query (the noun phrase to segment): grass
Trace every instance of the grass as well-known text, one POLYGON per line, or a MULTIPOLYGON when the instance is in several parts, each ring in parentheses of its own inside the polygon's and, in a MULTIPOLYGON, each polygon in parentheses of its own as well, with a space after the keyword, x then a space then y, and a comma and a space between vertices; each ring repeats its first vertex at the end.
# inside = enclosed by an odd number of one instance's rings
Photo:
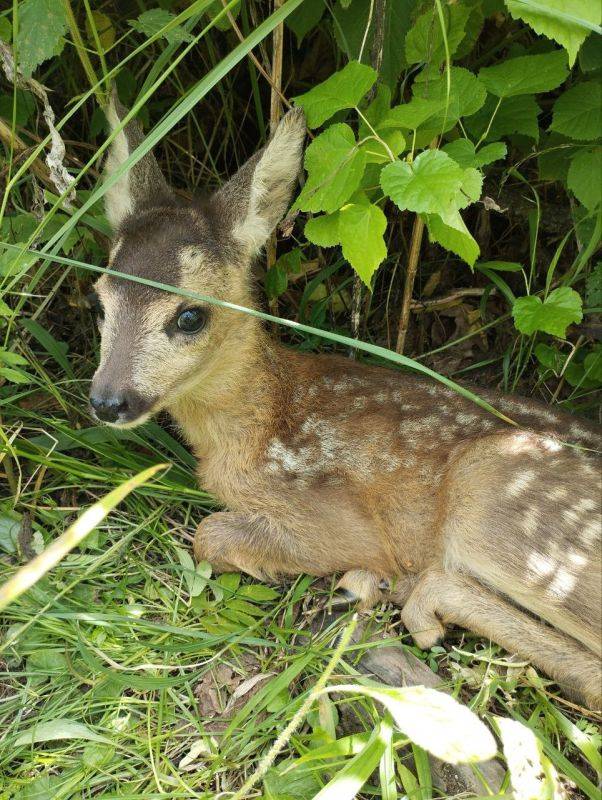
MULTIPOLYGON (((25 250, 20 262, 0 261, 3 298, 10 310, 2 315, 2 350, 17 354, 26 379, 0 386, 0 479, 8 490, 0 502, 0 583, 64 532, 80 513, 139 472, 161 462, 171 466, 129 495, 62 561, 3 611, 0 620, 0 800, 60 798, 229 798, 247 781, 331 665, 331 683, 362 683, 358 661, 379 643, 365 638, 343 650, 336 647, 351 618, 348 613, 321 631, 312 626, 335 583, 303 577, 276 588, 239 575, 213 576, 205 566, 195 572, 189 553, 196 524, 215 504, 195 483, 194 460, 166 419, 122 433, 94 426, 86 413, 86 395, 99 344, 85 298, 92 277, 80 264, 104 264, 108 231, 95 188, 104 133, 94 133, 94 101, 113 74, 130 104, 157 121, 153 140, 164 140, 163 160, 177 187, 214 186, 248 157, 265 131, 265 87, 253 63, 245 58, 253 43, 264 47, 274 24, 298 4, 290 1, 270 20, 259 5, 245 3, 239 20, 246 44, 219 32, 203 13, 208 3, 191 3, 175 21, 195 38, 182 46, 162 38, 161 32, 141 40, 115 14, 117 41, 97 60, 98 39, 81 41, 44 66, 40 78, 53 89, 59 129, 67 140, 68 165, 78 180, 78 200, 70 211, 46 185, 44 215, 35 217, 37 191, 30 168, 47 141, 45 126, 31 118, 18 127, 29 143, 24 158, 5 149, 2 237, 25 250), (55 258, 36 259, 32 246, 55 258)), ((397 610, 385 606, 372 612, 369 623, 391 643, 400 643, 440 677, 442 685, 489 723, 498 715, 521 720, 534 731, 569 796, 597 798, 596 771, 601 771, 596 717, 560 698, 553 685, 491 644, 456 629, 430 654, 417 651, 402 631, 397 610)), ((272 769, 244 797, 309 800, 359 753, 383 719, 382 707, 366 696, 339 694, 321 696, 286 741, 272 769)), ((561 392, 557 379, 531 374, 533 342, 508 333, 507 317, 500 313, 439 342, 419 323, 425 344, 416 355, 437 370, 440 358, 486 334, 495 337, 491 351, 447 372, 481 369, 481 381, 535 391, 540 396, 590 411, 595 400, 586 389, 561 392)), ((314 329, 325 329, 342 345, 349 328, 349 268, 337 257, 322 263, 281 301, 282 316, 307 324, 282 336, 306 351, 323 347, 314 329)), ((438 795, 427 753, 395 731, 387 758, 357 797, 422 800, 438 795)), ((398 295, 398 265, 407 247, 402 231, 379 275, 365 323, 368 356, 378 360, 398 295)), ((445 270, 449 258, 438 253, 424 260, 424 276, 445 270)), ((560 265, 579 274, 591 253, 583 252, 560 265)), ((82 31, 85 6, 73 3, 82 31)))

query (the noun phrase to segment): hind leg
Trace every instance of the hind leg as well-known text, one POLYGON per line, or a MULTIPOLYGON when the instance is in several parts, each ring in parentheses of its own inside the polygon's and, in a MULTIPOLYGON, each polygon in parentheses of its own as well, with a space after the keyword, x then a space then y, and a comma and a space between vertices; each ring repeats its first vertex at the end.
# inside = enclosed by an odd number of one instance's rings
POLYGON ((437 635, 442 633, 444 624, 456 624, 497 643, 509 651, 527 659, 556 681, 564 691, 577 697, 592 709, 602 708, 602 669, 599 661, 591 652, 569 637, 530 617, 471 579, 437 570, 432 570, 424 573, 402 612, 402 619, 419 645, 432 646, 437 635))

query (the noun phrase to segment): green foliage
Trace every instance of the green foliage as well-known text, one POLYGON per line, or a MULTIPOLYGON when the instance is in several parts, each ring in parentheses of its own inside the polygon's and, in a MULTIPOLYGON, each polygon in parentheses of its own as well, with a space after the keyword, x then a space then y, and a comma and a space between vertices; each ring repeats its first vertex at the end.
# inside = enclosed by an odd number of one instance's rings
POLYGON ((175 15, 162 8, 155 8, 143 12, 137 19, 129 21, 132 28, 148 37, 153 36, 161 31, 161 35, 169 42, 173 44, 193 41, 192 36, 179 26, 172 26, 163 32, 163 30, 175 19, 175 15))
POLYGON ((29 77, 37 67, 52 57, 60 54, 64 45, 64 36, 68 26, 66 14, 63 3, 52 0, 24 0, 19 6, 19 25, 17 41, 18 63, 21 71, 25 77, 29 77))
POLYGON ((566 55, 562 50, 540 55, 531 55, 510 59, 494 66, 482 68, 479 73, 479 79, 491 94, 501 98, 545 92, 555 89, 567 78, 566 55))
POLYGON ((581 204, 591 211, 595 210, 602 202, 602 146, 596 148, 578 151, 571 160, 567 178, 567 185, 581 204))
POLYGON ((528 335, 541 331, 562 338, 566 337, 566 329, 570 324, 581 322, 583 316, 582 311, 582 300, 578 293, 568 287, 559 287, 551 292, 543 302, 540 298, 532 295, 518 298, 513 305, 512 311, 516 326, 520 332, 528 335))
POLYGON ((295 102, 303 108, 306 114, 307 123, 310 128, 315 128, 321 125, 338 111, 356 106, 376 80, 377 74, 372 68, 357 62, 351 61, 340 71, 333 75, 324 82, 305 94, 294 98, 295 102))
POLYGON ((602 83, 598 80, 579 82, 562 94, 554 104, 553 119, 550 128, 570 138, 580 140, 590 140, 600 136, 600 111, 602 104, 602 83))

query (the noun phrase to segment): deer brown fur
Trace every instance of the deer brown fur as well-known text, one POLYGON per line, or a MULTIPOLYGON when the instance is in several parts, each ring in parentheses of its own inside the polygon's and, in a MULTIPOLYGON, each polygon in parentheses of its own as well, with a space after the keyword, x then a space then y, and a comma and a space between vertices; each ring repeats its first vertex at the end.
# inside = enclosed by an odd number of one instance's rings
MULTIPOLYGON (((568 691, 595 709, 601 707, 601 655, 600 470, 596 455, 602 441, 597 427, 532 401, 485 392, 479 393, 519 424, 513 427, 439 383, 333 356, 303 355, 274 341, 254 317, 225 308, 207 305, 106 274, 96 284, 104 312, 100 364, 92 384, 91 401, 98 416, 116 425, 138 425, 159 409, 169 411, 198 458, 198 481, 228 509, 201 520, 195 539, 195 557, 210 561, 217 571, 241 570, 263 580, 302 573, 318 575, 342 574, 341 587, 368 606, 387 598, 401 605, 403 623, 421 648, 429 648, 442 636, 446 624, 459 624, 531 660, 568 691), (192 334, 180 330, 181 315, 190 309, 203 328, 192 334)), ((179 201, 168 188, 151 154, 116 181, 106 192, 108 216, 116 229, 111 268, 246 306, 254 305, 250 262, 285 213, 300 164, 305 129, 302 115, 297 111, 287 114, 270 143, 203 205, 179 201)), ((116 133, 107 167, 111 176, 142 138, 135 122, 119 130, 124 110, 114 104, 108 114, 116 133)))

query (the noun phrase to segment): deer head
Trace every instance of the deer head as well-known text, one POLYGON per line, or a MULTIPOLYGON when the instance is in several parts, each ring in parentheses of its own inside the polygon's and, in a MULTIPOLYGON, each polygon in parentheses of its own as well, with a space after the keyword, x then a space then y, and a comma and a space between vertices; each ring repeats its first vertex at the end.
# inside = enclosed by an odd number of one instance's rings
MULTIPOLYGON (((168 186, 153 155, 149 153, 118 178, 105 194, 107 215, 115 234, 109 260, 109 267, 126 275, 134 275, 245 306, 252 303, 250 266, 253 259, 286 212, 300 165, 305 129, 303 113, 294 109, 284 117, 270 142, 252 157, 223 187, 203 202, 180 200, 168 186)), ((170 405, 189 392, 219 381, 220 369, 234 358, 242 359, 255 322, 247 315, 196 301, 120 277, 104 275, 96 282, 101 340, 100 363, 92 381, 90 403, 96 418, 111 425, 133 426, 144 422, 151 414, 170 405)), ((106 174, 113 175, 144 138, 137 122, 130 122, 115 136, 106 165, 106 174)), ((107 116, 115 132, 127 111, 113 98, 107 116)))

